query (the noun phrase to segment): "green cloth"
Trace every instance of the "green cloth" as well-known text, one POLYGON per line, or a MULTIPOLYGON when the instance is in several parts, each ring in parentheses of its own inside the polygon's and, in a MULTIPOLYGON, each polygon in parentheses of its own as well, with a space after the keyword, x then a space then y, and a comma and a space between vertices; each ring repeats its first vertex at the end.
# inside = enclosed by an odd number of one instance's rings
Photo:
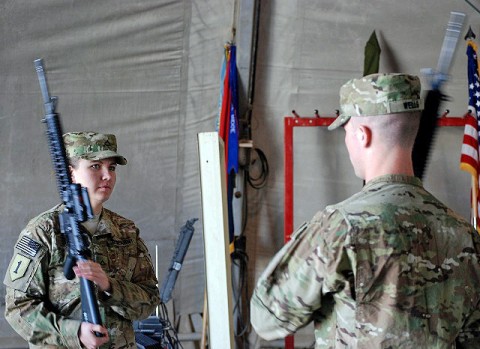
POLYGON ((363 76, 364 76, 380 72, 379 71, 379 67, 380 55, 381 51, 376 35, 375 31, 373 31, 369 39, 366 44, 365 48, 364 67, 364 71, 363 76))

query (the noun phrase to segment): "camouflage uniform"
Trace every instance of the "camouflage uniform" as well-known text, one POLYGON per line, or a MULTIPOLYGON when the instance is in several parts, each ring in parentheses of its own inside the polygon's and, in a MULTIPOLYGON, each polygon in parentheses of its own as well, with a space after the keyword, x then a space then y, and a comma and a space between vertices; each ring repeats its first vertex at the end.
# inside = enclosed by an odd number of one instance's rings
MULTIPOLYGON (((79 277, 69 280, 65 278, 63 268, 67 254, 66 240, 59 227, 59 214, 64 211, 64 205, 59 205, 31 220, 21 233, 15 247, 14 253, 4 280, 7 289, 5 318, 16 331, 28 342, 31 348, 82 348, 78 335, 82 319, 79 277)), ((96 290, 102 324, 108 329, 110 341, 100 348, 136 348, 132 321, 148 317, 159 303, 159 292, 150 255, 144 242, 139 236, 139 231, 133 222, 103 207, 96 230, 87 237, 93 260, 100 264, 110 279, 111 289, 108 293, 96 290)), ((127 164, 126 158, 116 153, 116 140, 114 135, 105 135, 92 132, 79 132, 63 135, 67 153, 70 157, 77 157, 92 160, 107 158, 115 158, 118 164, 127 164)))
POLYGON ((456 340, 461 348, 479 348, 480 344, 480 259, 480 238, 472 226, 441 203, 423 188, 418 178, 399 175, 387 175, 371 180, 361 191, 342 203, 328 207, 295 232, 290 242, 277 254, 261 277, 251 301, 251 321, 258 334, 267 339, 285 337, 313 320, 315 326, 316 348, 417 348, 453 348, 456 340))
MULTIPOLYGON (((31 348, 81 348, 77 333, 82 322, 79 279, 67 280, 62 272, 66 254, 65 238, 59 231, 58 214, 63 211, 63 206, 58 206, 33 219, 21 233, 16 245, 13 257, 4 281, 7 287, 5 317, 12 327, 29 343, 31 348)), ((148 317, 159 303, 159 293, 150 255, 133 222, 115 213, 104 208, 96 231, 90 239, 90 247, 94 260, 102 266, 109 276, 112 288, 110 294, 98 292, 99 308, 104 326, 109 330, 110 341, 101 348, 136 348, 132 322, 134 320, 148 317)))

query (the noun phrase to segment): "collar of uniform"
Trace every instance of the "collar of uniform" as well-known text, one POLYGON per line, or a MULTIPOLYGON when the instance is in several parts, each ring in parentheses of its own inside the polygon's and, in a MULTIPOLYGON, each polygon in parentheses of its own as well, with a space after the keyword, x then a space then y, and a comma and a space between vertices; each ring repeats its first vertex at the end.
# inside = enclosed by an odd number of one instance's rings
POLYGON ((102 215, 98 224, 97 229, 94 235, 94 237, 98 238, 99 239, 106 237, 111 237, 112 233, 111 234, 111 229, 109 229, 109 222, 104 219, 103 220, 104 216, 102 211, 102 215))
POLYGON ((86 221, 81 223, 84 228, 91 234, 89 235, 94 235, 97 229, 99 221, 100 221, 100 214, 96 215, 94 215, 92 219, 86 221))
POLYGON ((399 183, 417 186, 422 187, 422 181, 418 177, 406 175, 398 174, 387 174, 389 175, 384 175, 376 177, 369 181, 363 188, 363 190, 367 190, 381 183, 399 183))

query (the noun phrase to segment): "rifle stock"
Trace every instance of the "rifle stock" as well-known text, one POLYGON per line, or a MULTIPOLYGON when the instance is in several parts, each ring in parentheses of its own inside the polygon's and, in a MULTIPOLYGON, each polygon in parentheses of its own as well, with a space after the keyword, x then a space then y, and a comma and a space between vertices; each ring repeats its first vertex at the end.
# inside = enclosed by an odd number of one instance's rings
MULTIPOLYGON (((69 281, 75 277, 73 269, 77 261, 84 261, 90 259, 91 253, 88 247, 86 234, 80 226, 80 223, 92 218, 93 214, 88 195, 87 189, 78 184, 73 183, 70 177, 68 161, 63 140, 63 133, 58 114, 55 112, 57 97, 50 97, 42 59, 36 59, 34 63, 41 89, 45 111, 45 116, 42 121, 46 124, 46 131, 51 158, 57 181, 57 186, 61 200, 64 205, 64 210, 59 216, 59 221, 61 232, 66 237, 68 252, 64 266, 64 275, 69 281)), ((81 277, 80 282, 81 300, 83 321, 95 324, 102 325, 101 319, 93 283, 89 280, 81 277)), ((103 337, 102 333, 95 332, 96 337, 103 337)))

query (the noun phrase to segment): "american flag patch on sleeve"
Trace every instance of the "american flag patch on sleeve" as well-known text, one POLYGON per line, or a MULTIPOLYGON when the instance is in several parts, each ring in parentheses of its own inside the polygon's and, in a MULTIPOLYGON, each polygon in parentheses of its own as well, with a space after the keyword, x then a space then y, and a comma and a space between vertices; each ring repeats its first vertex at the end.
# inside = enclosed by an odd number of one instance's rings
POLYGON ((20 251, 27 255, 33 257, 37 254, 41 247, 40 243, 39 243, 32 239, 26 236, 22 236, 20 240, 17 243, 15 247, 20 251))

